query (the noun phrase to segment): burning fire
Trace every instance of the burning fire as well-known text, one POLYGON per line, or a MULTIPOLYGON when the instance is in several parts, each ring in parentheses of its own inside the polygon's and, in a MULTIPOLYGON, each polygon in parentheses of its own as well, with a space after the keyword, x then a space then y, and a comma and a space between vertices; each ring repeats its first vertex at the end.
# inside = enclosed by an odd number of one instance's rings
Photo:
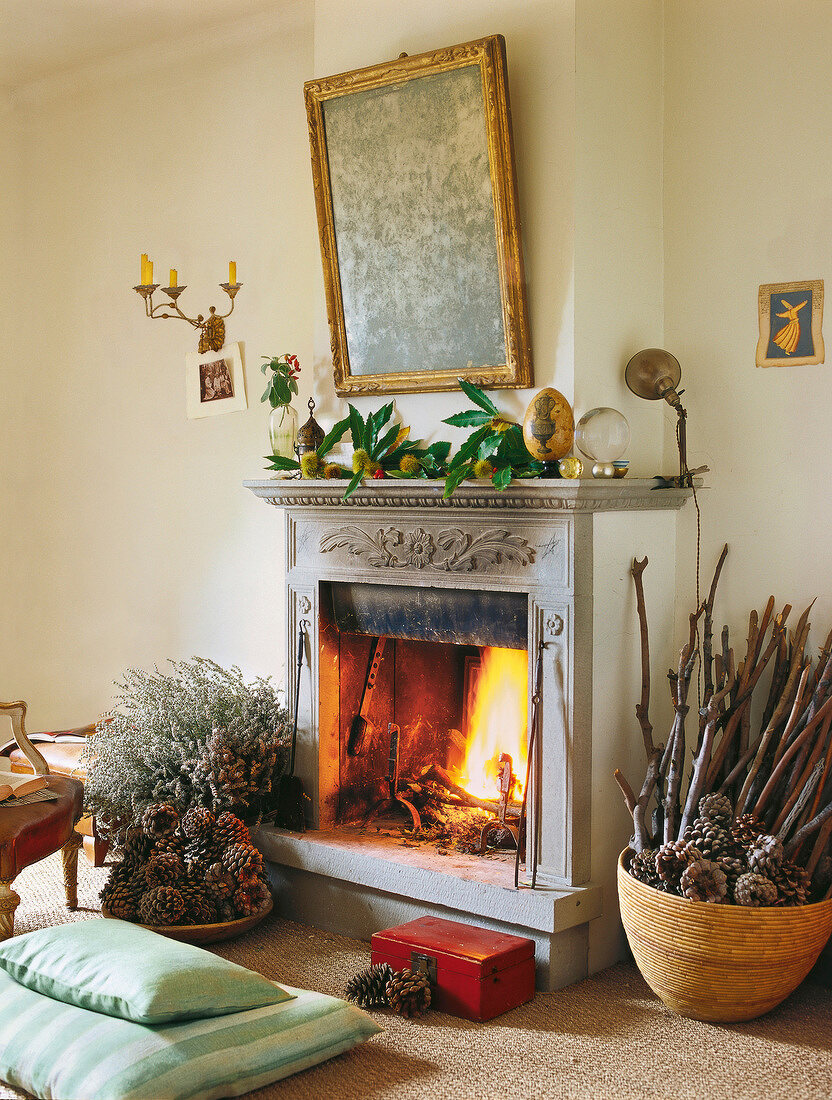
POLYGON ((527 763, 528 656, 526 651, 506 648, 486 647, 482 650, 481 668, 476 681, 473 700, 470 706, 465 759, 460 767, 458 783, 474 796, 493 800, 499 795, 499 755, 506 752, 512 757, 514 773, 519 777, 512 797, 521 798, 527 763))

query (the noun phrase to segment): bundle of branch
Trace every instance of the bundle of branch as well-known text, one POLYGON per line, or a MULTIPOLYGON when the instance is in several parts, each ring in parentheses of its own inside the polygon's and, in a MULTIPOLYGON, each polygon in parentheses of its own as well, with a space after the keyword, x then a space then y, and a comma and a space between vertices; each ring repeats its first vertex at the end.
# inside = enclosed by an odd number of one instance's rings
POLYGON ((788 604, 777 614, 772 596, 761 614, 751 610, 744 655, 737 665, 726 626, 714 653, 713 612, 719 578, 727 555, 727 544, 718 559, 708 596, 689 618, 689 634, 676 667, 668 673, 674 717, 666 744, 655 745, 649 715, 651 681, 643 574, 648 562, 635 560, 632 567, 641 637, 642 693, 635 709, 647 756, 646 778, 638 796, 619 770, 614 774, 633 819, 631 873, 657 887, 694 898, 751 905, 799 904, 832 894, 832 630, 814 663, 806 651, 812 604, 801 615, 793 631, 787 631, 788 604), (685 789, 690 686, 697 660, 701 661, 702 696, 685 789), (767 669, 770 673, 765 700, 755 694, 767 669))

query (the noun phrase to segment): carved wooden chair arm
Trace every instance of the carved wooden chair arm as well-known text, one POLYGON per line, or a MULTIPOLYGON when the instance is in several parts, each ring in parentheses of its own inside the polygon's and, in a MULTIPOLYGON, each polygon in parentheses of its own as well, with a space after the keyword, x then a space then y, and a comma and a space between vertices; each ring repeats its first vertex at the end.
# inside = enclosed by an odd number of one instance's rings
POLYGON ((13 736, 18 746, 29 761, 36 775, 40 776, 47 775, 49 771, 46 760, 30 741, 25 731, 25 716, 27 708, 27 704, 21 700, 9 703, 0 702, 0 714, 8 714, 11 720, 13 736))

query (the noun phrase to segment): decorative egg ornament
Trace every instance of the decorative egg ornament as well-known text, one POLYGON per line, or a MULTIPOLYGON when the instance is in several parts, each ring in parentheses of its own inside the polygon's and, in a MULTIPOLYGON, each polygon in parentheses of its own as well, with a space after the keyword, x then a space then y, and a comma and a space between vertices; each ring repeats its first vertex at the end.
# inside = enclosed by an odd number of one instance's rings
POLYGON ((544 476, 559 477, 558 460, 568 454, 572 447, 574 436, 574 415, 570 404, 560 392, 552 388, 545 388, 537 393, 528 407, 523 422, 523 435, 526 448, 533 458, 544 463, 544 476))

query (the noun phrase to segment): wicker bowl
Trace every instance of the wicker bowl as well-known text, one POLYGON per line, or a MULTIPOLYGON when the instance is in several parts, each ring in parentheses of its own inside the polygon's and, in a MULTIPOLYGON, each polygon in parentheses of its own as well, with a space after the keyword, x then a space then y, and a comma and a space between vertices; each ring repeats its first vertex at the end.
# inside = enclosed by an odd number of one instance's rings
MULTIPOLYGON (((158 925, 139 925, 172 939, 193 944, 203 944, 217 942, 237 937, 248 931, 263 920, 272 911, 273 902, 270 897, 260 910, 247 916, 229 921, 207 924, 162 926, 158 925)), ((113 918, 106 905, 102 903, 102 916, 112 919, 122 919, 113 918)))
POLYGON ((683 1016, 714 1022, 734 1022, 753 1019, 771 1010, 795 990, 811 969, 832 932, 832 900, 801 906, 781 908, 755 908, 694 902, 658 891, 631 876, 627 869, 632 852, 625 848, 618 861, 618 891, 622 921, 635 960, 648 985, 668 1007, 683 1016))

